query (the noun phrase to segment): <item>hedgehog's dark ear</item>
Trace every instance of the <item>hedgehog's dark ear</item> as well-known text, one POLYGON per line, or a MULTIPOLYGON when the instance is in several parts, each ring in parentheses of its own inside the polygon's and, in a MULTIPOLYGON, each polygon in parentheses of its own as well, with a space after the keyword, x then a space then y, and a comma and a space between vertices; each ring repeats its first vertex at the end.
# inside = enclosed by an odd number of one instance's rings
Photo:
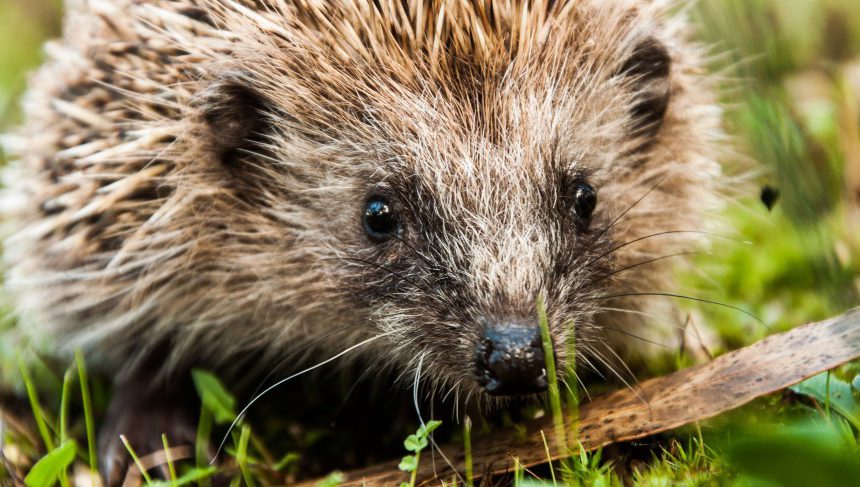
POLYGON ((637 99, 631 111, 634 134, 647 140, 656 135, 662 124, 670 100, 670 72, 671 60, 667 48, 657 40, 652 38, 642 42, 635 48, 631 57, 626 60, 619 72, 623 76, 628 77, 637 99))
POLYGON ((249 150, 262 138, 267 130, 267 121, 265 115, 266 102, 263 97, 249 87, 240 75, 227 76, 211 85, 203 95, 201 103, 201 113, 209 134, 212 148, 222 159, 225 164, 233 165, 244 149, 249 150))

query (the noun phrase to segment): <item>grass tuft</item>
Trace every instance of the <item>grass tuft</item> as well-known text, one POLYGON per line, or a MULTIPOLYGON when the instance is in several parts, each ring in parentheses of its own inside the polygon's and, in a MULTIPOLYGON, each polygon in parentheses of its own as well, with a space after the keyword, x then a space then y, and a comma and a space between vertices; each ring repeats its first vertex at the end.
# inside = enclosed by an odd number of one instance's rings
POLYGON ((83 354, 80 350, 76 350, 75 357, 79 379, 86 429, 89 465, 92 476, 98 476, 98 468, 96 446, 95 422, 94 417, 87 370, 83 354))
POLYGON ((152 480, 148 473, 146 468, 143 465, 135 451, 128 440, 124 434, 120 434, 120 438, 123 444, 132 458, 133 461, 144 479, 146 484, 148 485, 152 484, 152 480))

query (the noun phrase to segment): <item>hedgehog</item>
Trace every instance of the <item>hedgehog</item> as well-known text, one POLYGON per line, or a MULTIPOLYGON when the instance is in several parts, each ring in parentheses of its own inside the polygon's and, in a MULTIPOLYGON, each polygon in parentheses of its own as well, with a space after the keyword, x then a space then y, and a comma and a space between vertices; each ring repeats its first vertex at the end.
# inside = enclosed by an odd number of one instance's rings
POLYGON ((102 466, 111 480, 126 461, 116 434, 126 433, 139 450, 160 448, 160 433, 194 435, 184 390, 191 367, 206 367, 226 375, 262 374, 285 356, 295 369, 336 354, 362 357, 376 368, 421 375, 423 389, 488 409, 504 406, 510 398, 538 396, 548 385, 537 315, 539 301, 545 303, 557 370, 564 371, 574 352, 579 367, 601 369, 651 353, 651 341, 675 337, 669 324, 681 316, 675 304, 652 297, 673 288, 672 268, 690 252, 705 245, 728 186, 720 160, 723 135, 715 78, 706 71, 708 50, 692 40, 690 24, 677 2, 617 0, 69 0, 62 39, 46 44, 47 61, 31 78, 24 101, 25 123, 4 141, 12 162, 4 171, 6 285, 15 300, 20 329, 59 356, 78 349, 115 380, 114 396, 100 435, 102 466))

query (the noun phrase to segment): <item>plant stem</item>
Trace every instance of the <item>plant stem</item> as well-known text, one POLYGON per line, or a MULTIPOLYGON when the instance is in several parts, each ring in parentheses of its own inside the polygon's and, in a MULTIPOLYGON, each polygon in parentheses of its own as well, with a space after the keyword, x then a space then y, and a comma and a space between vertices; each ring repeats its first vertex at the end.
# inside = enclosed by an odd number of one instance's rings
POLYGON ((79 378, 84 412, 87 437, 89 466, 93 476, 98 475, 95 433, 95 426, 91 398, 89 388, 87 371, 83 355, 80 350, 75 350, 75 357, 79 378))
POLYGON ((562 413, 561 403, 552 342, 546 310, 545 303, 543 296, 539 296, 537 302, 537 309, 540 327, 543 348, 545 360, 546 373, 548 384, 548 393, 554 428, 557 448, 567 449, 564 420, 562 413))
POLYGON ((465 463, 466 483, 467 487, 473 487, 474 484, 473 479, 473 467, 471 441, 471 435, 472 423, 470 418, 467 414, 464 421, 464 427, 463 431, 464 441, 465 463))
POLYGON ((411 473, 410 483, 410 487, 415 487, 417 476, 418 469, 420 458, 420 450, 419 450, 415 452, 415 468, 411 473))

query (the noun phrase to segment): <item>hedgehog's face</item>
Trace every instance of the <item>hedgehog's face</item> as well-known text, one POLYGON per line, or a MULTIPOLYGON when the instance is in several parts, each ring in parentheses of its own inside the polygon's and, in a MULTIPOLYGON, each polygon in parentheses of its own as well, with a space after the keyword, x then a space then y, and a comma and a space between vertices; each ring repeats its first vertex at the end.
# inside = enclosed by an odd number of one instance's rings
POLYGON ((397 355, 417 366, 419 362, 429 376, 458 388, 494 396, 513 396, 542 392, 547 386, 545 358, 536 304, 539 297, 550 300, 552 341, 559 360, 567 356, 564 346, 578 322, 578 330, 587 330, 592 320, 590 298, 604 291, 594 283, 606 272, 606 234, 598 221, 598 198, 594 180, 584 174, 565 174, 535 182, 550 174, 543 171, 531 174, 533 167, 523 173, 515 171, 506 178, 501 171, 493 171, 497 177, 448 179, 440 186, 421 177, 397 178, 371 186, 356 213, 355 229, 363 234, 364 243, 350 252, 348 269, 357 279, 353 287, 383 331, 393 333, 397 355))
MULTIPOLYGON (((441 52, 432 34, 425 43, 408 37, 389 45, 397 29, 379 28, 361 34, 374 39, 374 55, 351 55, 340 43, 330 50, 318 47, 319 36, 292 38, 279 50, 272 50, 267 39, 249 52, 239 81, 255 95, 237 96, 228 89, 209 112, 208 121, 219 127, 240 127, 238 137, 219 129, 217 140, 231 155, 254 134, 249 153, 264 153, 250 165, 235 164, 249 182, 241 196, 277 219, 269 225, 284 238, 267 239, 290 265, 272 269, 269 282, 280 282, 285 310, 305 307, 316 298, 292 291, 312 284, 333 301, 333 321, 346 318, 371 325, 370 332, 385 334, 378 356, 402 371, 419 373, 437 388, 485 398, 532 394, 547 387, 545 355, 538 320, 537 301, 545 300, 552 348, 560 371, 571 361, 567 344, 575 337, 577 363, 608 362, 605 309, 627 305, 614 298, 640 290, 653 291, 665 273, 650 265, 673 251, 668 239, 637 238, 697 227, 693 197, 688 192, 713 166, 701 156, 706 139, 696 131, 713 121, 689 90, 690 82, 670 66, 673 57, 655 20, 622 3, 572 2, 570 8, 551 9, 558 19, 535 18, 534 32, 513 43, 506 12, 500 12, 499 31, 463 44, 459 28, 442 29, 441 52), (237 104, 253 107, 238 118, 231 107, 237 104), (692 170, 672 171, 682 164, 697 165, 692 170), (626 271, 649 263, 634 274, 626 271)), ((611 322, 620 334, 625 325, 611 322)), ((324 303, 313 309, 325 315, 324 303)))
POLYGON ((500 78, 483 80, 484 85, 465 84, 448 95, 420 95, 375 108, 375 115, 391 124, 390 133, 382 123, 376 146, 391 152, 368 155, 375 163, 360 166, 352 180, 348 205, 337 210, 352 217, 342 235, 343 275, 351 294, 382 332, 389 333, 387 356, 395 357, 398 365, 433 379, 438 387, 485 398, 527 395, 543 391, 547 386, 545 357, 536 302, 545 299, 549 318, 550 340, 559 371, 571 360, 567 345, 575 340, 582 362, 607 360, 605 327, 596 326, 595 316, 612 296, 626 289, 612 271, 631 262, 618 256, 615 247, 632 237, 613 221, 660 180, 630 174, 637 165, 647 171, 656 133, 668 105, 668 55, 660 45, 633 53, 648 60, 651 71, 642 71, 640 61, 620 62, 619 78, 586 91, 568 86, 551 90, 510 85, 500 78), (635 66, 636 93, 630 95, 630 66, 635 66), (474 100, 474 91, 486 93, 480 100, 474 100))

